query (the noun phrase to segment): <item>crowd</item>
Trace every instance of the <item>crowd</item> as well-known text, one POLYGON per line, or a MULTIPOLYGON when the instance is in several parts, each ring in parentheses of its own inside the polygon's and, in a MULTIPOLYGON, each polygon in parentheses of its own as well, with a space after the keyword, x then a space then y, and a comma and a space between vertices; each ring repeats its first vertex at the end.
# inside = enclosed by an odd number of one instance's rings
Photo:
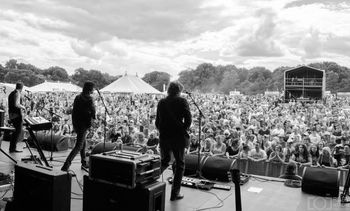
MULTIPOLYGON (((279 98, 259 95, 255 96, 233 96, 208 94, 194 95, 194 99, 205 116, 199 119, 199 112, 189 98, 193 120, 190 130, 190 143, 187 153, 197 153, 199 147, 200 153, 210 156, 221 156, 229 158, 260 160, 266 160, 276 162, 294 162, 301 165, 313 165, 339 167, 347 168, 350 164, 350 126, 349 111, 350 99, 329 96, 321 102, 306 103, 296 102, 283 103, 279 98), (200 147, 197 146, 200 137, 200 147)), ((87 137, 88 145, 92 147, 102 141, 111 142, 118 142, 139 147, 150 153, 158 153, 158 132, 154 125, 158 100, 165 96, 143 94, 137 95, 103 94, 107 112, 99 96, 94 95, 97 117, 87 137)), ((43 93, 28 95, 33 100, 23 99, 27 107, 26 114, 34 116, 41 116, 54 122, 53 131, 59 135, 74 136, 71 121, 71 115, 72 105, 75 94, 69 93, 43 93)))

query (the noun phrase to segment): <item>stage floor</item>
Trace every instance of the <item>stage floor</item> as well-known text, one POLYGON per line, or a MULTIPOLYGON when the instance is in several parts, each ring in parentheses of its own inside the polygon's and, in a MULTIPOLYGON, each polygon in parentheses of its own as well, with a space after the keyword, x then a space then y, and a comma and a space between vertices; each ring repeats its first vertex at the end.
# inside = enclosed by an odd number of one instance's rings
MULTIPOLYGON (((275 178, 266 178, 277 181, 268 181, 255 178, 251 178, 250 181, 241 187, 242 201, 242 207, 244 211, 254 211, 259 210, 263 211, 267 210, 290 211, 320 210, 333 211, 350 210, 350 204, 341 205, 339 198, 331 198, 315 196, 303 193, 300 188, 291 188, 284 186, 283 181, 275 178)), ((208 208, 208 210, 232 211, 236 209, 235 204, 234 184, 230 183, 223 183, 223 184, 232 186, 231 191, 217 190, 203 191, 191 188, 183 187, 181 192, 185 195, 184 199, 173 202, 169 201, 171 185, 166 181, 166 190, 165 211, 193 211, 208 208), (216 209, 209 207, 220 207, 216 209)), ((72 192, 82 194, 76 179, 83 184, 83 175, 88 174, 80 168, 80 156, 78 155, 70 168, 76 173, 77 177, 72 179, 72 192)), ((44 153, 48 158, 49 162, 56 169, 60 169, 70 150, 62 152, 57 152, 53 153, 53 161, 50 161, 50 152, 44 151, 44 153)), ((14 163, 2 153, 0 153, 0 172, 5 173, 10 173, 14 168, 14 163)), ((81 199, 71 199, 71 211, 82 211, 82 196, 72 195, 72 197, 81 199)), ((28 149, 23 149, 22 153, 10 154, 15 160, 19 161, 24 157, 29 157, 28 149)), ((8 154, 8 142, 2 142, 1 148, 8 154)), ((163 175, 164 181, 173 173, 169 170, 166 170, 163 175)), ((11 197, 13 192, 9 191, 4 197, 11 197)), ((20 143, 18 148, 22 149, 24 144, 20 143)), ((4 205, 4 202, 0 202, 0 207, 4 205)), ((1 196, 5 192, 0 192, 1 196)), ((159 180, 162 181, 162 176, 159 180)), ((32 151, 37 154, 35 150, 32 151)))

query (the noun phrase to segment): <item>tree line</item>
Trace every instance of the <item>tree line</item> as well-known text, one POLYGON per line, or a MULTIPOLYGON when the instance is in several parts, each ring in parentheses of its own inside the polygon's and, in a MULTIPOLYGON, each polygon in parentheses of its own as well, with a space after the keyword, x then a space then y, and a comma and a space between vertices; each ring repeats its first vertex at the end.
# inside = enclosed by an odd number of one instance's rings
MULTIPOLYGON (((239 68, 234 65, 220 65, 216 66, 209 63, 202 63, 195 68, 181 71, 178 79, 184 86, 188 90, 201 93, 222 93, 227 94, 231 91, 236 90, 248 95, 261 94, 267 90, 272 91, 282 91, 283 87, 284 70, 294 68, 285 66, 279 67, 272 71, 264 67, 243 68, 239 68)), ((77 68, 71 76, 67 72, 64 68, 57 66, 50 67, 46 69, 41 69, 34 66, 35 65, 21 63, 14 59, 9 59, 4 65, 0 64, 0 82, 15 83, 21 80, 25 85, 30 87, 44 82, 45 80, 52 81, 71 82, 81 86, 88 80, 94 82, 98 88, 102 88, 121 77, 121 75, 113 76, 107 73, 103 73, 99 70, 87 70, 83 68, 77 68)), ((332 92, 346 91, 350 92, 350 69, 333 62, 324 62, 320 63, 312 63, 307 66, 325 70, 326 74, 326 89, 332 92)), ((170 74, 159 71, 154 71, 144 75, 142 79, 160 91, 163 91, 163 86, 168 84, 170 80, 170 74)))
MULTIPOLYGON (((284 71, 293 68, 285 66, 279 67, 272 71, 264 67, 255 67, 250 69, 244 68, 238 68, 233 65, 222 66, 222 65, 215 66, 209 63, 204 63, 199 65, 194 69, 185 70, 179 73, 179 81, 183 84, 186 89, 196 92, 203 93, 223 93, 227 94, 231 91, 237 90, 244 94, 251 95, 258 94, 262 94, 266 91, 282 91, 283 87, 284 71)), ((347 67, 341 66, 334 62, 322 62, 320 63, 312 63, 307 65, 309 66, 324 70, 326 74, 326 89, 333 93, 338 92, 350 92, 350 69, 347 67)))

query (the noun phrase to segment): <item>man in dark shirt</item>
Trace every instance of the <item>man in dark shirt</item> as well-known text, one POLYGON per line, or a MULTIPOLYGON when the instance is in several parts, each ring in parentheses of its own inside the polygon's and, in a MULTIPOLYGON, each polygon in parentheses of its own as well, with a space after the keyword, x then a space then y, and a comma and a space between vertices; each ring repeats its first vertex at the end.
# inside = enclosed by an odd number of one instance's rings
POLYGON ((171 156, 171 152, 173 153, 175 160, 173 168, 174 176, 172 187, 170 200, 172 201, 182 199, 184 195, 180 194, 181 182, 184 171, 185 148, 189 147, 189 137, 187 131, 191 124, 192 119, 188 102, 185 98, 180 97, 180 94, 183 88, 181 84, 177 82, 170 82, 168 89, 168 96, 160 100, 158 104, 155 124, 160 133, 161 167, 163 172, 168 167, 171 156))
POLYGON ((17 83, 16 85, 16 89, 10 93, 8 99, 9 119, 15 129, 15 130, 12 135, 12 137, 10 143, 9 152, 12 153, 23 152, 21 151, 16 149, 17 141, 18 143, 21 133, 22 135, 23 130, 22 126, 23 120, 22 112, 25 108, 24 106, 20 104, 21 102, 21 93, 23 88, 23 84, 21 83, 17 83))
POLYGON ((92 123, 92 119, 95 119, 95 107, 91 95, 94 89, 94 84, 91 82, 85 82, 82 93, 77 96, 74 101, 72 115, 72 121, 74 130, 77 135, 77 139, 74 147, 70 153, 61 169, 63 171, 68 171, 72 161, 80 150, 82 168, 88 168, 85 158, 86 158, 85 151, 86 142, 85 140, 87 133, 88 129, 90 128, 92 123))

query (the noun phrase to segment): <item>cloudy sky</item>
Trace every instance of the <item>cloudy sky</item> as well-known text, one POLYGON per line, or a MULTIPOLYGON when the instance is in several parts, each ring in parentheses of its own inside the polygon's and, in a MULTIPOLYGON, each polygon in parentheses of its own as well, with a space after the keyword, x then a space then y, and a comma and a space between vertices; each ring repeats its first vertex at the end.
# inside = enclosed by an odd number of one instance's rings
POLYGON ((76 68, 96 69, 116 75, 126 72, 141 75, 155 70, 169 72, 175 79, 180 71, 190 68, 195 68, 199 63, 208 62, 215 64, 233 64, 240 67, 264 66, 271 69, 284 65, 292 66, 320 61, 332 61, 350 67, 350 4, 348 0, 0 0, 0 63, 3 64, 11 58, 43 68, 57 65, 66 68, 71 75, 76 68))

